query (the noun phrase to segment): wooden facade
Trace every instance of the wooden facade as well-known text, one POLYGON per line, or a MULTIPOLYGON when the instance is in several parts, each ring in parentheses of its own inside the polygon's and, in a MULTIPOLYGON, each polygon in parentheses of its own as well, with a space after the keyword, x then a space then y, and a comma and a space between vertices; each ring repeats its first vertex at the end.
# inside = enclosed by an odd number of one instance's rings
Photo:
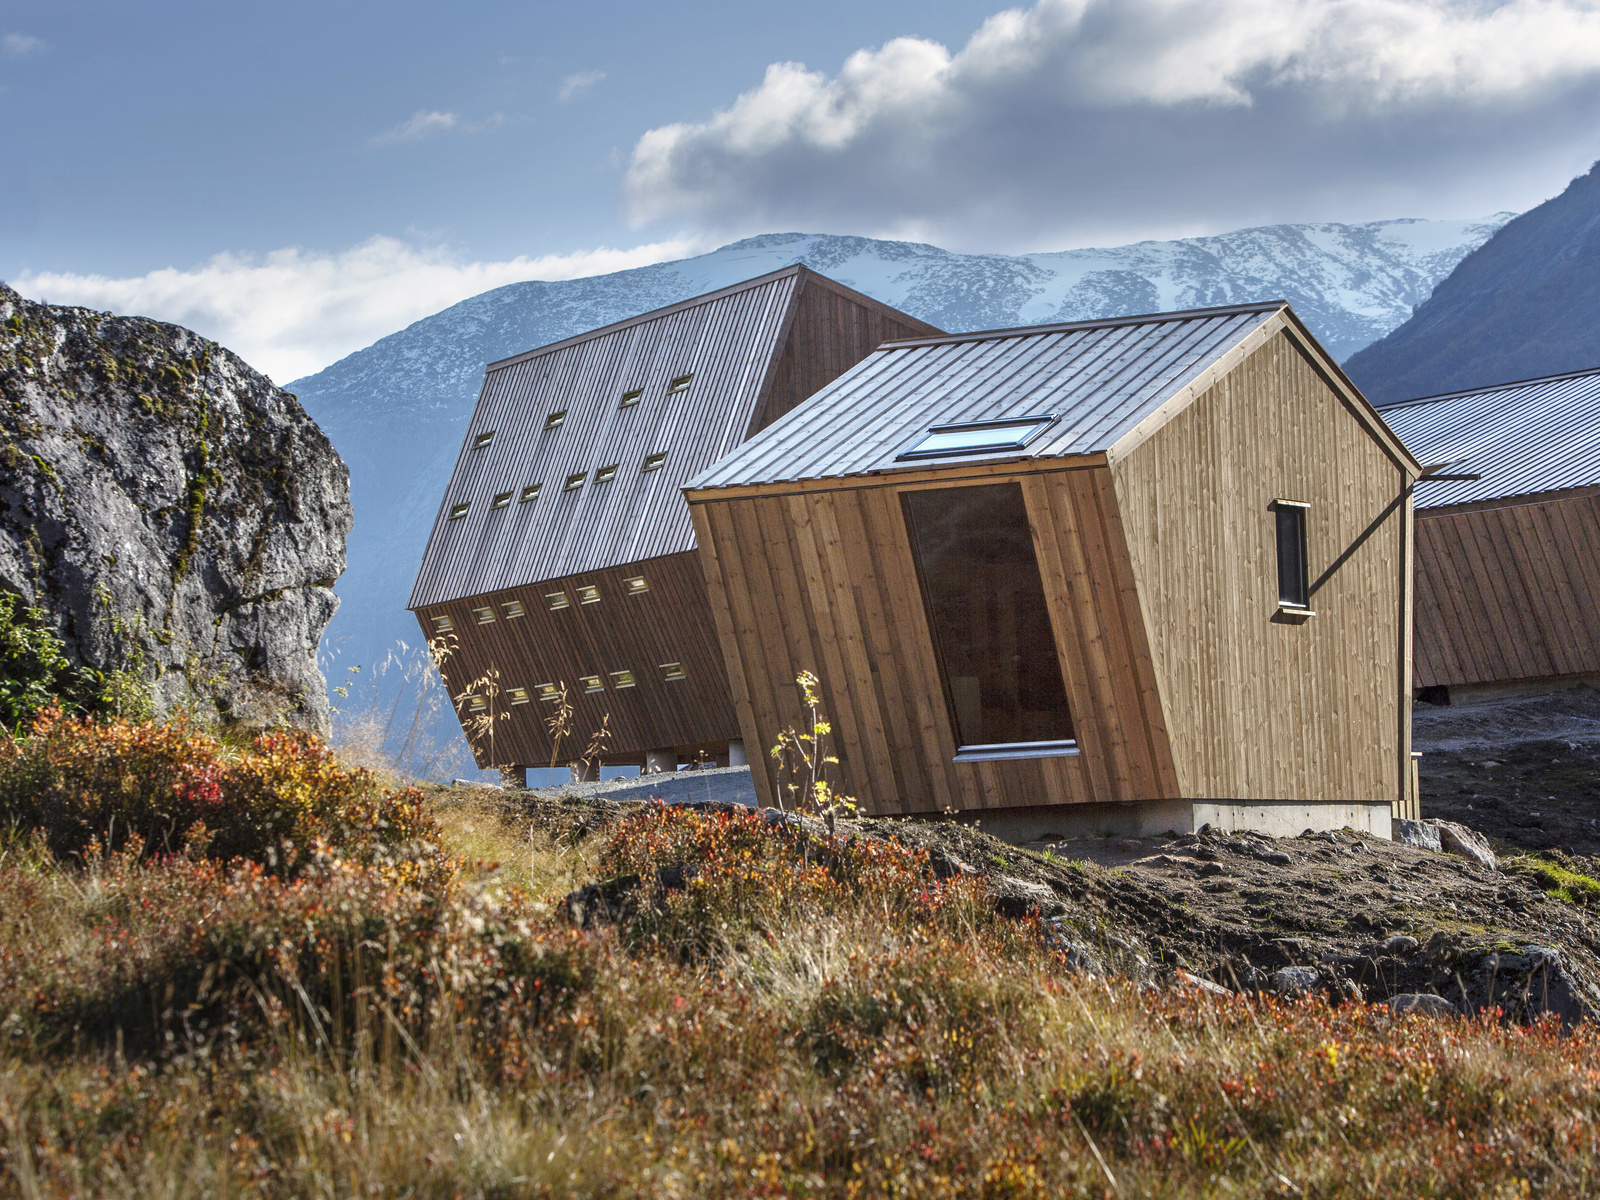
POLYGON ((529 767, 580 756, 591 733, 608 722, 607 763, 642 763, 649 751, 681 760, 726 757, 728 742, 740 736, 680 485, 865 356, 881 341, 940 332, 798 265, 491 365, 408 604, 436 654, 480 766, 529 767), (573 706, 573 730, 558 748, 545 722, 558 705, 540 697, 562 687, 573 706))
MULTIPOLYGON (((990 387, 1024 397, 975 408, 984 380, 978 350, 959 361, 962 411, 981 418, 1049 408, 1077 431, 1106 410, 1105 379, 1127 379, 1143 359, 1169 360, 1199 342, 1207 319, 1231 340, 1197 352, 1181 387, 1165 373, 1122 405, 1101 442, 1074 453, 881 465, 851 474, 830 473, 820 451, 794 480, 769 475, 806 430, 775 428, 687 488, 735 707, 747 745, 768 748, 786 726, 804 727, 795 675, 815 671, 835 733, 839 787, 879 815, 1178 800, 1289 801, 1389 807, 1406 795, 1409 779, 1410 487, 1420 468, 1288 310, 1267 305, 1241 327, 1199 314, 1146 346, 1117 322, 1040 329, 1036 336, 1092 342, 1030 357, 1032 375, 1017 383, 1022 351, 1009 352, 990 387), (939 664, 901 497, 912 491, 1003 483, 1021 487, 1077 743, 1077 754, 959 762, 955 714, 939 664), (1285 617, 1278 602, 1272 503, 1286 498, 1309 505, 1308 547, 1316 615, 1285 617), (1044 401, 1038 380, 1081 381, 1044 401)), ((881 350, 805 407, 813 428, 848 419, 893 377, 911 380, 882 402, 882 418, 936 426, 950 406, 915 415, 915 396, 934 390, 936 373, 915 366, 934 343, 906 343, 881 350)), ((778 786, 770 763, 751 754, 758 792, 770 804, 778 786)), ((967 340, 1026 338, 1036 331, 1004 331, 967 340)))
POLYGON ((1521 685, 1600 673, 1600 486, 1418 510, 1416 524, 1416 686, 1422 688, 1521 685))

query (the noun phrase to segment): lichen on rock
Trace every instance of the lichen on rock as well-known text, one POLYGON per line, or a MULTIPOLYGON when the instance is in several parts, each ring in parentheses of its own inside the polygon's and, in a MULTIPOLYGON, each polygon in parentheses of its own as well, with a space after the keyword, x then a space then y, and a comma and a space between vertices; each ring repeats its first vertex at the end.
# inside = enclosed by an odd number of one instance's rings
POLYGON ((338 602, 330 589, 345 567, 345 539, 352 525, 347 470, 329 442, 295 399, 230 352, 181 326, 30 302, 0 283, 0 586, 50 615, 74 663, 115 680, 143 682, 158 713, 185 703, 216 713, 227 723, 256 727, 286 721, 326 734, 329 699, 315 653, 338 602))

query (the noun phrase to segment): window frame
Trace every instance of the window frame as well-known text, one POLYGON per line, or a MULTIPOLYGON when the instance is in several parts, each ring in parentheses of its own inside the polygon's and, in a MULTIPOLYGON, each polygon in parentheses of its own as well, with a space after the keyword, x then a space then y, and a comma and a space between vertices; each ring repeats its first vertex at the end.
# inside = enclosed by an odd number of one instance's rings
POLYGON ((1274 514, 1274 542, 1278 592, 1277 608, 1280 613, 1293 617, 1307 617, 1316 615, 1311 606, 1309 567, 1309 503, 1285 498, 1275 498, 1270 506, 1274 514), (1285 563, 1286 551, 1299 561, 1285 563))
POLYGON ((894 461, 905 462, 1021 453, 1058 419, 1055 414, 1046 413, 977 421, 955 422, 930 426, 920 432, 908 446, 896 454, 894 461), (943 434, 989 430, 1001 430, 1026 427, 1026 432, 1020 437, 1008 442, 943 449, 921 449, 929 440, 943 434))

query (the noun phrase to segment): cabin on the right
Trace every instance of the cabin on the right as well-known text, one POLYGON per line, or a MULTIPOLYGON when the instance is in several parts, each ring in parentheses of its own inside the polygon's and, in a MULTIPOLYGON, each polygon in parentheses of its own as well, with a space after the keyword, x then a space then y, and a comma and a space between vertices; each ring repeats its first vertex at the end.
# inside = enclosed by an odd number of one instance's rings
POLYGON ((1418 700, 1440 704, 1600 682, 1600 368, 1409 400, 1382 407, 1383 418, 1426 467, 1415 493, 1414 684, 1418 700))

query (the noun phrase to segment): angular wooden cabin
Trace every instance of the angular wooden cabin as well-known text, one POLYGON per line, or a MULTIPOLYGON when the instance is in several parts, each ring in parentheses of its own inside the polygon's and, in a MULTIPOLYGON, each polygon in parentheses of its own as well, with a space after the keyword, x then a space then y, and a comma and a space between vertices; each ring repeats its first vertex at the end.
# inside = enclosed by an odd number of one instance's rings
POLYGON ((1383 416, 1430 471, 1416 492, 1415 684, 1420 698, 1443 703, 1481 696, 1600 683, 1600 368, 1407 401, 1384 407, 1383 416))
MULTIPOLYGON (((1274 303, 889 343, 685 487, 745 743, 768 748, 786 725, 804 726, 794 677, 808 668, 820 676, 839 758, 838 785, 875 814, 961 812, 1017 840, 1095 831, 1152 832, 1210 825, 1291 833, 1347 825, 1387 836, 1392 809, 1410 804, 1410 496, 1420 466, 1284 304, 1274 303)), ((751 753, 759 795, 776 798, 771 761, 751 753)))
POLYGON ((936 329, 798 265, 491 364, 408 603, 426 637, 449 650, 442 669, 481 768, 549 766, 555 749, 545 722, 564 687, 573 709, 572 733, 559 748, 562 763, 576 758, 607 716, 611 735, 603 760, 666 768, 700 756, 725 762, 739 732, 681 485, 890 339, 940 333, 936 329))

